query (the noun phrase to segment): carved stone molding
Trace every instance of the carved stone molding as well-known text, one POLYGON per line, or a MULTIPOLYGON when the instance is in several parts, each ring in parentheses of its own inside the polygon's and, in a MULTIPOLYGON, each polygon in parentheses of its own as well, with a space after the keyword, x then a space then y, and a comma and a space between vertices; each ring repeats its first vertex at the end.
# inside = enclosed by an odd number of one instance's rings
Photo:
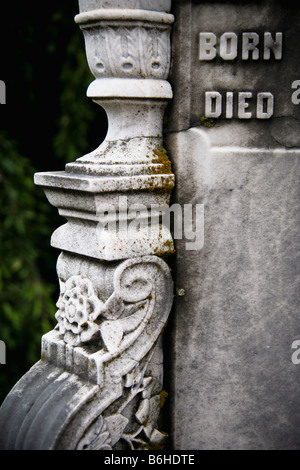
POLYGON ((162 155, 162 120, 165 107, 172 96, 172 90, 167 80, 170 67, 170 31, 175 18, 172 14, 161 11, 134 8, 127 6, 112 9, 100 8, 81 12, 75 19, 82 29, 85 39, 87 59, 91 71, 96 79, 89 87, 86 94, 107 111, 109 127, 105 142, 97 149, 67 166, 67 170, 71 172, 86 171, 90 174, 104 170, 110 160, 118 163, 118 171, 139 174, 147 172, 152 174, 165 173, 169 164, 167 158, 157 159, 158 153, 162 155), (137 138, 140 142, 134 141, 135 153, 131 153, 132 140, 137 138))
MULTIPOLYGON (((175 180, 169 159, 163 145, 163 120, 165 107, 172 96, 171 86, 166 79, 170 68, 170 30, 175 17, 166 11, 170 2, 160 2, 162 12, 144 8, 151 2, 125 2, 121 2, 113 9, 103 7, 103 2, 84 2, 80 2, 81 12, 75 19, 84 32, 88 63, 96 78, 88 87, 87 95, 106 110, 108 118, 108 134, 99 147, 67 165, 64 172, 39 173, 35 175, 35 183, 42 187, 50 201, 69 222, 53 233, 51 244, 56 248, 99 259, 110 260, 126 259, 135 256, 157 254, 167 255, 175 252, 170 231, 158 219, 154 231, 152 223, 150 233, 144 224, 140 232, 107 230, 99 235, 100 213, 113 210, 124 219, 128 213, 120 207, 119 201, 124 194, 128 194, 128 206, 141 203, 143 212, 168 206, 175 180)), ((141 216, 136 214, 137 223, 141 216)))
POLYGON ((169 73, 170 61, 170 26, 167 24, 161 24, 158 22, 154 28, 152 23, 141 23, 138 27, 129 23, 130 19, 116 22, 112 15, 110 20, 115 22, 111 24, 106 18, 104 26, 100 24, 102 13, 96 25, 86 26, 82 26, 86 42, 87 57, 90 68, 96 78, 114 77, 127 78, 142 78, 167 79, 169 73))

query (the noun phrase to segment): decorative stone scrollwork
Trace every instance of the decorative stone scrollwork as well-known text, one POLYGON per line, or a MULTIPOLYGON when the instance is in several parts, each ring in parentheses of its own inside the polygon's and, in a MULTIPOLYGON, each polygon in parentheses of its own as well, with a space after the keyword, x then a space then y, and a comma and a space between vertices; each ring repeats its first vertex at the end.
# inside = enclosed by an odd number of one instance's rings
POLYGON ((55 315, 58 322, 58 330, 65 343, 74 346, 80 346, 101 338, 107 350, 113 352, 119 348, 124 336, 135 331, 150 318, 155 300, 155 289, 143 271, 139 278, 134 268, 139 263, 135 261, 130 263, 130 270, 126 286, 124 288, 124 280, 117 277, 114 292, 105 303, 97 297, 94 286, 90 280, 77 275, 71 276, 65 283, 61 281, 61 293, 57 305, 59 309, 55 315), (134 284, 134 291, 132 294, 130 287, 134 284), (140 290, 137 285, 141 285, 140 290))
POLYGON ((142 370, 138 365, 135 370, 127 378, 126 386, 128 390, 126 393, 126 398, 121 402, 119 407, 116 412, 107 417, 100 415, 91 425, 86 431, 76 447, 77 450, 102 450, 121 449, 128 448, 132 450, 139 449, 149 449, 151 446, 157 448, 163 448, 167 435, 155 428, 157 421, 164 398, 164 392, 152 396, 152 391, 155 385, 155 381, 153 377, 149 376, 145 376, 145 366, 142 370), (137 411, 132 412, 133 408, 137 411))
POLYGON ((148 256, 126 260, 110 268, 98 262, 88 261, 84 263, 76 256, 64 253, 59 257, 57 269, 60 280, 61 292, 57 305, 59 309, 56 315, 59 324, 54 330, 43 337, 42 355, 50 362, 66 367, 73 372, 82 374, 75 364, 88 362, 91 366, 84 369, 84 377, 100 385, 109 371, 110 376, 124 376, 137 365, 135 361, 141 361, 148 353, 158 338, 166 320, 172 301, 172 282, 169 269, 164 261, 154 256, 148 256), (114 276, 108 284, 107 272, 114 276), (103 292, 111 292, 105 300, 103 292), (84 305, 86 310, 82 311, 84 305))

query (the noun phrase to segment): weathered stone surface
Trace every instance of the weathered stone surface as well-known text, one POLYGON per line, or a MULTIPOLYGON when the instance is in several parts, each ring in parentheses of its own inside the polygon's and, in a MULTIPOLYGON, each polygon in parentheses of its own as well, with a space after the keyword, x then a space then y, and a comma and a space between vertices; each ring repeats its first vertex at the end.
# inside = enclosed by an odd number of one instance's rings
POLYGON ((299 429, 300 403, 298 390, 299 370, 291 361, 293 341, 299 337, 299 256, 300 248, 299 225, 299 193, 300 151, 295 149, 255 150, 210 147, 205 131, 195 128, 169 137, 169 149, 174 158, 174 166, 177 177, 176 198, 182 203, 203 203, 205 207, 205 243, 200 252, 185 251, 184 241, 177 241, 176 287, 185 289, 185 296, 177 296, 175 306, 175 336, 172 340, 175 360, 173 366, 173 436, 175 449, 299 449, 300 436, 299 429), (188 164, 186 158, 180 158, 184 154, 189 155, 188 164))
POLYGON ((113 261, 137 256, 158 254, 167 255, 174 252, 173 242, 169 229, 158 221, 154 223, 148 222, 152 211, 157 211, 162 207, 168 207, 174 180, 170 162, 163 146, 163 115, 168 102, 172 97, 172 89, 167 80, 170 66, 170 36, 174 15, 164 12, 165 2, 154 3, 148 10, 144 8, 150 2, 115 2, 111 9, 107 9, 101 1, 93 2, 81 2, 81 13, 74 17, 84 33, 88 63, 96 79, 88 86, 87 95, 106 110, 109 124, 106 138, 97 149, 66 165, 66 171, 36 174, 35 182, 43 188, 49 200, 69 222, 56 230, 51 239, 52 246, 63 250, 98 259, 113 261), (119 219, 126 219, 123 226, 119 219), (128 196, 126 203, 121 202, 128 196))
POLYGON ((299 316, 300 291, 299 280, 299 176, 300 171, 299 108, 292 98, 294 80, 299 79, 299 47, 297 43, 300 11, 298 6, 291 7, 283 2, 263 2, 257 3, 176 1, 174 5, 173 62, 171 79, 175 98, 169 111, 167 146, 176 176, 175 202, 182 204, 204 204, 204 247, 199 251, 185 251, 185 240, 176 242, 176 290, 185 294, 176 296, 173 346, 170 376, 175 377, 172 389, 173 442, 175 449, 298 449, 300 441, 299 367, 292 362, 292 343, 300 335, 299 316), (242 58, 243 40, 251 32, 256 33, 258 58, 242 58), (217 115, 218 103, 216 98, 211 108, 205 106, 206 92, 218 92, 222 97, 222 114, 215 119, 205 114, 208 110, 217 115), (212 60, 199 60, 199 32, 213 43, 203 45, 202 55, 217 54, 212 60), (264 104, 264 113, 257 109, 257 95, 263 91, 270 102, 264 104), (228 32, 232 40, 223 51, 226 60, 220 56, 222 34, 228 32), (265 50, 263 42, 271 37, 278 42, 274 50, 265 50), (250 106, 243 108, 243 92, 251 93, 245 101, 250 106), (226 107, 225 97, 233 99, 233 107, 226 107), (238 42, 237 57, 233 46, 236 38, 238 42))
MULTIPOLYGON (((257 146, 260 140, 262 146, 277 146, 277 132, 270 138, 273 127, 278 122, 275 118, 281 118, 281 124, 300 117, 299 107, 292 103, 293 82, 299 80, 299 48, 298 41, 300 14, 298 5, 288 1, 240 2, 188 1, 174 0, 172 11, 176 18, 172 38, 172 65, 170 81, 174 92, 172 107, 168 116, 168 131, 188 130, 188 128, 208 124, 201 120, 205 115, 205 92, 216 91, 222 94, 223 98, 222 114, 214 123, 217 128, 226 126, 226 131, 222 134, 221 145, 257 146), (262 121, 255 119, 257 93, 268 92, 273 94, 274 100, 273 118, 262 121), (250 104, 246 111, 252 112, 252 119, 237 119, 238 109, 237 96, 238 92, 252 92, 252 98, 245 100, 250 104), (208 60, 200 59, 200 33, 215 35, 211 40, 211 50, 215 50, 215 58, 208 60), (220 56, 221 46, 221 36, 235 34, 237 47, 233 46, 229 39, 224 48, 234 52, 231 59, 229 55, 220 56), (233 117, 225 119, 225 92, 234 92, 233 117), (245 48, 248 43, 244 35, 254 34, 255 50, 256 56, 249 50, 247 59, 243 58, 243 40, 245 48), (265 51, 268 40, 265 35, 281 47, 274 51, 271 46, 265 51), (252 143, 244 139, 244 133, 252 136, 252 143), (223 141, 226 132, 227 140, 223 141)), ((296 139, 296 128, 287 134, 296 139)), ((212 141, 217 145, 218 132, 212 141)), ((279 133, 286 136, 286 128, 279 133)))

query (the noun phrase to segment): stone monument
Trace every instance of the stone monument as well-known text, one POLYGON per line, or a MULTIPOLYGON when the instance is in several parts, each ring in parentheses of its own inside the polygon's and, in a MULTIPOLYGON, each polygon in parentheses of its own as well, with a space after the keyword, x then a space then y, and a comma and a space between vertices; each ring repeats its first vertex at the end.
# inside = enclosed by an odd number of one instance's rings
POLYGON ((88 96, 105 109, 108 115, 109 129, 105 140, 97 149, 67 165, 65 171, 35 174, 35 183, 43 188, 50 202, 68 222, 53 233, 51 245, 61 250, 57 265, 60 290, 56 316, 58 326, 42 338, 41 360, 17 383, 2 405, 0 413, 0 449, 65 450, 155 449, 163 447, 167 435, 159 426, 159 414, 165 398, 163 387, 163 362, 161 334, 166 324, 173 300, 173 284, 169 267, 164 260, 175 251, 170 229, 161 222, 161 211, 168 208, 174 177, 162 140, 164 110, 173 93, 167 79, 170 66, 170 32, 174 20, 168 0, 150 1, 127 0, 123 1, 79 0, 80 12, 75 19, 84 34, 88 64, 95 78, 87 90, 88 96))
POLYGON ((51 244, 61 251, 57 265, 60 288, 56 328, 42 338, 42 358, 15 386, 0 408, 0 449, 86 449, 90 450, 163 449, 166 435, 159 418, 166 391, 168 395, 170 445, 174 450, 229 449, 300 449, 300 410, 299 385, 300 359, 299 284, 300 50, 299 41, 300 7, 294 3, 271 0, 260 2, 173 0, 98 0, 79 0, 80 12, 74 19, 84 33, 88 64, 95 77, 86 94, 107 111, 109 128, 105 141, 96 149, 67 165, 65 171, 35 174, 35 181, 68 222, 53 233, 51 244), (173 238, 171 224, 164 215, 174 208, 173 238))
POLYGON ((300 243, 299 205, 300 147, 300 53, 299 39, 300 9, 295 3, 278 1, 246 2, 172 1, 176 21, 173 29, 171 83, 174 95, 168 118, 167 148, 176 177, 175 198, 177 203, 204 204, 204 245, 200 251, 185 251, 184 240, 176 242, 176 289, 184 289, 186 296, 177 296, 174 302, 171 369, 172 387, 172 435, 174 449, 300 449, 300 366, 292 360, 300 333, 299 309, 300 303, 299 265, 300 243))

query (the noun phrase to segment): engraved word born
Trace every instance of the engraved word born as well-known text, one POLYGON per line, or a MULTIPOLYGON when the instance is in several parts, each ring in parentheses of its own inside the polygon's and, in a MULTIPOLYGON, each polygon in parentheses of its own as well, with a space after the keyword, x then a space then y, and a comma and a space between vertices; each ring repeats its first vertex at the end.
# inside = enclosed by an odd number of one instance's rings
POLYGON ((276 60, 282 60, 282 46, 283 36, 282 32, 275 32, 275 38, 274 40, 271 32, 264 32, 263 41, 260 40, 259 34, 255 32, 243 32, 241 36, 241 47, 239 47, 239 39, 237 34, 233 32, 225 32, 220 36, 218 48, 216 47, 217 41, 217 36, 211 32, 201 32, 199 35, 199 60, 204 61, 211 61, 218 55, 224 60, 233 60, 237 58, 239 50, 241 50, 241 56, 242 60, 258 60, 261 55, 264 60, 270 60, 272 54, 276 60), (260 51, 261 42, 263 42, 263 44, 260 51))

